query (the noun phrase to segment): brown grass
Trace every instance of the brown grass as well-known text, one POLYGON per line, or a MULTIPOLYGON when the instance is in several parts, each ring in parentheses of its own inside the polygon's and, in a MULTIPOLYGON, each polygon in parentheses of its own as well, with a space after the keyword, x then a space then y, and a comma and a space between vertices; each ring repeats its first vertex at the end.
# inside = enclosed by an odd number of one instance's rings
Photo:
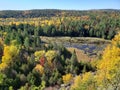
POLYGON ((71 52, 73 52, 75 50, 77 57, 78 61, 80 62, 81 61, 88 62, 92 60, 96 59, 96 57, 91 57, 86 54, 85 54, 83 50, 80 50, 76 48, 66 48, 71 52))

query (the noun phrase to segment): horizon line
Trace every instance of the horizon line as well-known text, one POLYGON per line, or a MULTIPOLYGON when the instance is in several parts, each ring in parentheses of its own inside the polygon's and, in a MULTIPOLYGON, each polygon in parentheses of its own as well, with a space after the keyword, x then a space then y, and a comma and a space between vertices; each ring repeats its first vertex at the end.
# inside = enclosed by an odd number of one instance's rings
POLYGON ((120 8, 106 8, 94 9, 59 9, 55 8, 57 9, 53 8, 54 9, 50 8, 45 8, 41 9, 6 9, 0 10, 1 11, 24 11, 37 10, 60 10, 73 11, 71 10, 76 11, 84 11, 97 10, 120 10, 120 8))

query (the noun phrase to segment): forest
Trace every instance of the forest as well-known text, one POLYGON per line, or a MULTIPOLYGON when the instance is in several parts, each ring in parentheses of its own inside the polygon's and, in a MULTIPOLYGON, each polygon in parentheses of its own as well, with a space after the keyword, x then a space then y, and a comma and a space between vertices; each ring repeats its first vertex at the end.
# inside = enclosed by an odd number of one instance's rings
POLYGON ((120 90, 120 10, 109 10, 105 9, 101 10, 88 10, 84 11, 72 10, 53 10, 45 9, 43 10, 37 10, 15 11, 10 10, 6 11, 0 11, 0 90, 43 90, 49 87, 53 87, 58 89, 65 90, 68 88, 68 90, 120 90), (65 47, 64 45, 56 43, 45 43, 39 36, 52 37, 82 37, 101 38, 104 40, 109 40, 111 43, 106 46, 102 53, 103 54, 96 59, 98 60, 92 60, 87 62, 78 60, 76 53, 76 49, 72 52, 65 47))

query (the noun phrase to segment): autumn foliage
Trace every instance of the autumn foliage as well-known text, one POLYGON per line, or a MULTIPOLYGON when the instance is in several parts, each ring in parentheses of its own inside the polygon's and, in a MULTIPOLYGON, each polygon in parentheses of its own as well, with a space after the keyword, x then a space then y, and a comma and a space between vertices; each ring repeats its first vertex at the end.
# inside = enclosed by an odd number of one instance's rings
POLYGON ((92 73, 90 72, 75 77, 74 83, 71 88, 73 90, 95 90, 99 89, 103 90, 103 89, 107 90, 111 88, 113 89, 111 90, 115 90, 120 89, 120 85, 119 87, 120 81, 120 33, 117 35, 116 35, 114 39, 113 39, 111 44, 106 47, 103 54, 102 59, 97 62, 97 70, 98 71, 92 73), (94 73, 94 75, 92 74, 94 73))
POLYGON ((8 46, 5 45, 4 48, 2 59, 2 63, 0 65, 0 71, 2 71, 7 68, 9 68, 9 65, 14 62, 15 57, 18 55, 19 51, 18 47, 12 45, 8 46))
MULTIPOLYGON (((47 87, 56 87, 60 90, 62 90, 67 88, 71 90, 120 90, 120 33, 116 35, 120 29, 120 12, 112 11, 114 12, 106 11, 82 11, 68 11, 50 10, 40 11, 43 14, 39 14, 39 9, 35 12, 37 14, 33 13, 34 9, 33 11, 16 11, 13 16, 10 11, 1 12, 0 14, 2 18, 0 18, 0 90, 43 90, 47 87), (96 44, 98 45, 107 41, 105 39, 109 39, 110 44, 104 50, 102 55, 100 55, 99 59, 93 61, 85 62, 81 62, 83 58, 77 58, 76 51, 72 53, 62 45, 58 43, 52 43, 46 40, 41 39, 42 36, 48 36, 47 38, 51 37, 51 36, 57 39, 56 36, 70 36, 69 37, 64 44, 64 40, 61 40, 63 44, 67 47, 67 44, 74 45, 77 47, 78 41, 80 39, 76 39, 70 37, 94 37, 103 38, 103 41, 96 44), (76 42, 77 44, 72 43, 72 41, 76 42), (9 14, 1 14, 5 12, 9 14)), ((86 55, 93 56, 85 51, 86 55)), ((88 51, 86 44, 84 48, 88 51)), ((85 41, 84 38, 81 43, 85 41)), ((92 54, 97 53, 93 51, 92 54)))
POLYGON ((64 84, 67 84, 71 82, 73 77, 72 74, 68 73, 70 74, 63 75, 62 79, 63 79, 64 84))
POLYGON ((119 86, 115 86, 120 83, 119 81, 120 79, 119 74, 120 76, 120 46, 119 48, 120 42, 120 34, 118 34, 118 36, 117 34, 113 40, 112 39, 112 44, 110 45, 108 45, 103 54, 102 60, 99 62, 97 67, 98 67, 97 77, 98 79, 98 83, 103 86, 107 88, 109 87, 108 84, 110 84, 114 86, 112 87, 117 87, 119 86))

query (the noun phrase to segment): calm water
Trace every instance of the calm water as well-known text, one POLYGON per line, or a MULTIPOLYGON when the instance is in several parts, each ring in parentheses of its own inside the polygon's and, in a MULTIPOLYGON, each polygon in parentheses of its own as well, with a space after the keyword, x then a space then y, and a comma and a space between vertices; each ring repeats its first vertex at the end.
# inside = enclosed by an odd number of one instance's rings
POLYGON ((104 50, 104 48, 108 45, 106 44, 100 44, 102 45, 98 44, 89 44, 75 43, 64 43, 62 44, 66 47, 71 47, 79 49, 85 51, 85 53, 98 53, 96 52, 104 50))

